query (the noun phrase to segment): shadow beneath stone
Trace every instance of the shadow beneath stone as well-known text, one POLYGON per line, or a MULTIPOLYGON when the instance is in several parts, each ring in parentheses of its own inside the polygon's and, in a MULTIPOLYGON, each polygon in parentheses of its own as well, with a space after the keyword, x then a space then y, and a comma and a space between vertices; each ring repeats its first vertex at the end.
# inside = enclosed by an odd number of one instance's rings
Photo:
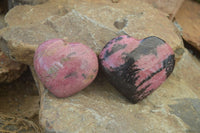
POLYGON ((169 105, 169 106, 172 110, 171 109, 170 113, 174 114, 184 121, 189 127, 189 130, 188 128, 187 133, 199 133, 200 131, 200 99, 186 98, 182 99, 178 99, 175 101, 179 102, 177 104, 169 105))
POLYGON ((190 44, 184 40, 183 39, 184 43, 184 47, 188 49, 189 52, 200 60, 200 52, 194 47, 190 44))

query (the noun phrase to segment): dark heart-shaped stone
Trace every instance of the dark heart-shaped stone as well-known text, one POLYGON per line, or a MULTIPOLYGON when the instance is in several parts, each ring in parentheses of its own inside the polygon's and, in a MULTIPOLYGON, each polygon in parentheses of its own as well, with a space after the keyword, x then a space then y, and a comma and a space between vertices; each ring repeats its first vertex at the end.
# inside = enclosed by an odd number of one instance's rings
POLYGON ((133 103, 136 103, 146 97, 159 87, 167 78, 172 72, 174 68, 175 62, 174 57, 174 53, 172 49, 166 42, 159 38, 154 36, 148 37, 142 40, 137 40, 127 35, 123 35, 113 39, 107 43, 101 52, 99 56, 100 60, 100 64, 104 72, 108 79, 114 87, 128 99, 133 103))

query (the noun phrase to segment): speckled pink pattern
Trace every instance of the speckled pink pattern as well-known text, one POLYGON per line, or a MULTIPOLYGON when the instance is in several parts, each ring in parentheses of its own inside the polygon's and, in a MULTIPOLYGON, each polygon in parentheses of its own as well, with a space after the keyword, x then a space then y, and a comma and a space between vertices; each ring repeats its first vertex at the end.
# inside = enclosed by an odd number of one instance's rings
POLYGON ((53 39, 48 41, 47 41, 40 45, 36 51, 35 53, 34 60, 34 67, 38 76, 47 89, 53 94, 58 97, 67 97, 72 95, 78 92, 88 86, 95 78, 97 74, 98 70, 98 62, 96 54, 87 46, 80 43, 69 43, 64 40, 60 39, 53 39))

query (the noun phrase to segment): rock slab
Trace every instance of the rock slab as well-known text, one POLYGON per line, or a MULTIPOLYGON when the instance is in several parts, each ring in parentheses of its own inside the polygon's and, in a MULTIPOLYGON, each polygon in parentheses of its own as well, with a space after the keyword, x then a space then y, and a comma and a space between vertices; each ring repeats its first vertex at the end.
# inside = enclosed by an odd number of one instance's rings
POLYGON ((170 19, 172 20, 175 16, 177 12, 181 6, 184 1, 185 0, 161 0, 163 1, 155 0, 141 0, 144 1, 150 4, 154 7, 159 9, 165 12, 169 15, 169 19, 170 19))
MULTIPOLYGON (((99 133, 104 132, 111 133, 113 132, 118 133, 122 132, 139 133, 159 133, 161 132, 166 133, 170 132, 187 133, 188 131, 193 132, 199 132, 199 120, 198 122, 199 117, 198 112, 200 104, 200 94, 198 78, 184 78, 183 75, 190 74, 200 76, 200 63, 185 50, 182 59, 178 62, 177 66, 172 74, 166 82, 160 86, 160 88, 147 98, 135 105, 129 102, 110 85, 105 77, 100 74, 94 82, 83 91, 75 95, 65 99, 59 99, 50 94, 42 85, 36 76, 35 78, 40 89, 41 100, 40 121, 46 133, 59 132, 59 133, 72 132, 77 132, 82 133, 86 132, 90 133, 95 132, 99 133), (190 65, 193 65, 192 73, 187 70, 190 65), (184 109, 186 105, 187 109, 184 109), (191 117, 187 117, 188 114, 191 117)), ((33 75, 35 71, 32 69, 33 75)))
POLYGON ((198 50, 200 51, 200 30, 199 32, 200 26, 200 17, 199 12, 200 8, 200 4, 194 1, 190 0, 185 0, 185 1, 180 9, 177 13, 176 18, 176 20, 181 27, 182 29, 182 35, 184 39, 185 40, 194 47, 198 50))
MULTIPOLYGON (((108 1, 92 2, 85 2, 79 4, 73 3, 67 6, 66 2, 59 2, 51 1, 41 5, 31 6, 18 6, 11 10, 7 15, 5 19, 8 27, 3 29, 0 35, 0 45, 2 49, 8 56, 13 58, 17 61, 27 64, 32 65, 33 61, 33 57, 35 50, 38 46, 40 44, 47 40, 55 38, 62 38, 67 37, 69 42, 80 42, 87 45, 91 48, 98 54, 99 54, 104 45, 110 40, 115 37, 124 34, 128 34, 137 39, 141 39, 150 36, 156 36, 166 41, 173 49, 175 51, 182 48, 182 42, 180 37, 175 31, 173 24, 168 20, 166 16, 161 13, 157 10, 145 3, 135 0, 135 4, 138 8, 133 8, 127 4, 131 0, 121 1, 118 5, 108 1), (55 7, 55 11, 49 10, 55 7), (108 17, 104 14, 107 14, 113 17, 108 17), (22 14, 29 11, 29 14, 22 14), (125 6, 127 10, 124 10, 125 6)), ((180 59, 181 55, 177 55, 175 58, 180 59)))
MULTIPOLYGON (((1 49, 0 50, 0 83, 9 83, 13 81, 14 80, 15 80, 20 77, 22 73, 26 70, 26 66, 25 65, 14 61, 10 59, 3 53, 1 49)), ((4 19, 4 15, 0 15, 0 29, 1 29, 6 26, 4 19)))

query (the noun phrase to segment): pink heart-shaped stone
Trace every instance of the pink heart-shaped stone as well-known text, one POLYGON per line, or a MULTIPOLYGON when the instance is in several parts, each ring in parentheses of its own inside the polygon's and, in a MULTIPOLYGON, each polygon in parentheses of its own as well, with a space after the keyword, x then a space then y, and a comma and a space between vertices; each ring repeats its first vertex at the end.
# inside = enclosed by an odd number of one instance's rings
POLYGON ((87 46, 80 43, 69 43, 64 40, 60 39, 54 39, 45 42, 39 46, 35 53, 34 60, 34 67, 37 74, 39 78, 47 89, 53 94, 58 97, 67 97, 72 95, 78 92, 88 86, 95 78, 97 74, 98 70, 98 60, 96 54, 87 46))

